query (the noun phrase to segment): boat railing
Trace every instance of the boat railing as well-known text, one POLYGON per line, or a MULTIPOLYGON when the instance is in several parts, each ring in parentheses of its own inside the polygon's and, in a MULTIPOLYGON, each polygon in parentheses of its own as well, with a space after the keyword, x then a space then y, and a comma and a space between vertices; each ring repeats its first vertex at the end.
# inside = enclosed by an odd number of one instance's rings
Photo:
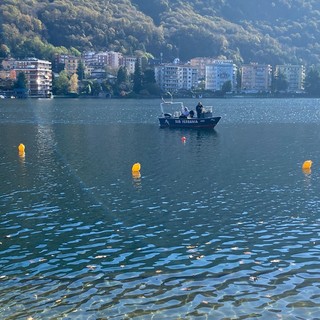
POLYGON ((204 108, 204 112, 211 112, 212 114, 213 110, 213 106, 205 106, 204 108))

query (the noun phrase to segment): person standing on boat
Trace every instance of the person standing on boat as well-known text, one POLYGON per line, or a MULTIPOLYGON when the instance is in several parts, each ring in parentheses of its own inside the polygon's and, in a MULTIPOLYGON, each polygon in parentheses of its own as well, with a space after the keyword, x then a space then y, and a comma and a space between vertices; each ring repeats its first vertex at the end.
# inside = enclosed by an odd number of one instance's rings
POLYGON ((199 102, 196 107, 197 117, 197 118, 201 118, 202 116, 203 108, 203 104, 202 106, 201 102, 199 102))

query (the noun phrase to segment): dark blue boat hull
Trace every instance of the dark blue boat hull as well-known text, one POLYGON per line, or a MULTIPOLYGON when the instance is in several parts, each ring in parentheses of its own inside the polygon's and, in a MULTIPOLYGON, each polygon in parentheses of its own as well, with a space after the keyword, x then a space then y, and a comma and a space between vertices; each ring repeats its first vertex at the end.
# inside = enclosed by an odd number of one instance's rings
POLYGON ((184 128, 205 129, 212 129, 217 125, 221 118, 221 117, 199 118, 175 118, 159 117, 159 120, 160 128, 184 128))

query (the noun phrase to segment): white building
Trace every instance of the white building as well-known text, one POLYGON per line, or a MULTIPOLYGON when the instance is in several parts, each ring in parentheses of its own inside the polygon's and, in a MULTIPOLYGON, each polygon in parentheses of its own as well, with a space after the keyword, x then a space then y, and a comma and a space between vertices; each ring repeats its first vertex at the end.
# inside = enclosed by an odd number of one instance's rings
POLYGON ((167 65, 163 65, 155 67, 155 77, 157 83, 163 91, 167 91, 172 92, 184 89, 185 90, 190 90, 198 86, 198 69, 189 65, 169 64, 165 64, 167 65))
POLYGON ((305 69, 306 68, 302 65, 277 65, 275 71, 275 75, 283 74, 288 84, 287 92, 293 92, 297 93, 302 92, 304 91, 305 69))
POLYGON ((29 92, 30 96, 39 97, 47 97, 51 96, 52 90, 52 69, 51 62, 34 58, 27 58, 29 59, 17 60, 12 59, 2 62, 4 69, 14 71, 17 77, 19 73, 23 72, 26 76, 28 83, 29 92))
POLYGON ((122 53, 111 51, 109 51, 108 54, 108 62, 107 66, 111 68, 117 70, 121 65, 121 61, 123 58, 123 57, 122 53))
POLYGON ((232 91, 236 88, 236 80, 237 68, 235 64, 234 64, 232 60, 216 60, 211 64, 206 66, 205 85, 205 89, 208 90, 217 91, 221 90, 225 82, 231 81, 231 85, 232 91))
POLYGON ((135 71, 135 66, 137 59, 137 57, 131 56, 123 56, 122 64, 127 70, 129 74, 133 74, 135 71))
POLYGON ((83 58, 85 65, 89 67, 91 66, 102 67, 104 66, 113 69, 117 70, 121 65, 121 64, 123 57, 122 53, 118 52, 110 51, 106 51, 102 52, 97 52, 99 53, 91 52, 87 52, 83 54, 83 58))
POLYGON ((250 93, 265 92, 271 92, 272 73, 272 69, 271 65, 264 65, 256 63, 249 63, 251 64, 241 66, 241 91, 250 93))

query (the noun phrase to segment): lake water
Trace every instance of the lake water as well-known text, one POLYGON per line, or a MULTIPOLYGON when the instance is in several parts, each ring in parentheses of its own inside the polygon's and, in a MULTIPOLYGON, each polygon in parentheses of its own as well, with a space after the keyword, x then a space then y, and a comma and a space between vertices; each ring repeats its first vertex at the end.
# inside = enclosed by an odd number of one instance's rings
MULTIPOLYGON (((198 131, 158 129, 159 100, 0 100, 0 319, 32 319, 267 319, 320 319, 320 99, 240 99, 205 100, 201 102, 214 106, 215 114, 223 117, 214 131, 198 131), (136 162, 141 163, 141 176, 132 176, 131 167, 136 162), (314 162, 310 172, 302 172, 302 162, 310 159, 314 162), (25 155, 19 155, 18 146, 21 142, 26 146, 25 155)), ((185 100, 189 107, 196 106, 197 100, 185 100)))

